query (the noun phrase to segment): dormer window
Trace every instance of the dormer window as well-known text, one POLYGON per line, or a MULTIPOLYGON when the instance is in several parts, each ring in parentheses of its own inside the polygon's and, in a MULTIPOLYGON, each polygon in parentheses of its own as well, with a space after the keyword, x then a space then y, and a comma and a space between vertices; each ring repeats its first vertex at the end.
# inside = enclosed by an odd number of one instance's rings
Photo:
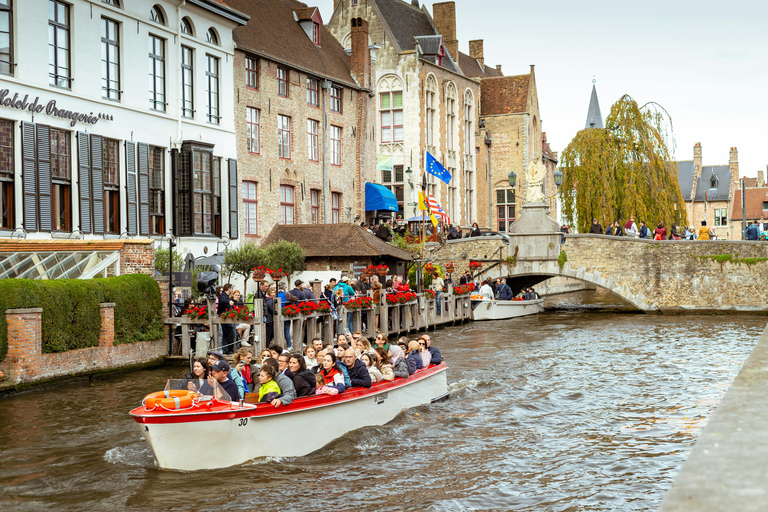
POLYGON ((319 46, 320 44, 320 35, 319 24, 314 22, 312 24, 312 40, 315 45, 319 46))
POLYGON ((713 172, 711 177, 710 180, 710 189, 717 189, 718 185, 718 179, 714 172, 713 172))
POLYGON ((321 42, 320 32, 320 28, 323 22, 319 10, 315 7, 308 7, 294 11, 294 18, 300 25, 308 37, 316 46, 320 46, 321 42))

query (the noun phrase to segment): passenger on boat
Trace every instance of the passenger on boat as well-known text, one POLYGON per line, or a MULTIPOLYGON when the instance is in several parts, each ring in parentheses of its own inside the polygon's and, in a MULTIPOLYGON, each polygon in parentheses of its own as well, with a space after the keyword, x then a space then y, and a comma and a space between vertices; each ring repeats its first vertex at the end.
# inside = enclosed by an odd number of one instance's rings
POLYGON ((407 337, 403 336, 398 339, 398 341, 397 346, 402 350, 404 354, 407 354, 409 350, 408 347, 410 341, 407 337))
POLYGON ((207 359, 203 358, 197 358, 194 363, 192 372, 184 377, 186 379, 190 379, 188 382, 188 390, 197 392, 204 395, 211 395, 212 391, 211 387, 208 383, 207 380, 210 375, 210 367, 207 359))
POLYGON ((320 373, 324 379, 325 385, 336 388, 339 393, 341 393, 346 389, 344 376, 334 354, 332 352, 324 354, 322 362, 323 367, 320 373))
POLYGON ((419 350, 420 346, 418 342, 414 341, 410 341, 408 348, 409 350, 408 354, 406 357, 406 362, 408 370, 408 374, 411 375, 423 367, 422 359, 419 350))
POLYGON ((325 379, 321 373, 315 374, 316 382, 316 389, 315 394, 318 395, 324 394, 333 395, 339 395, 339 390, 335 387, 329 386, 325 384, 325 379))
POLYGON ((382 372, 377 368, 377 364, 379 361, 379 356, 374 352, 372 353, 364 353, 360 356, 360 360, 366 365, 368 371, 371 378, 372 383, 379 382, 383 380, 382 372))
POLYGON ((211 365, 211 375, 208 380, 208 383, 213 390, 216 380, 219 384, 230 397, 231 401, 238 401, 240 398, 238 387, 228 376, 231 369, 227 361, 222 359, 215 361, 215 363, 211 365))
POLYGON ((491 279, 487 277, 483 282, 483 284, 479 291, 479 292, 483 297, 485 299, 494 300, 494 294, 493 290, 490 285, 491 279))
POLYGON ((418 338, 417 342, 419 346, 419 354, 422 360, 422 367, 427 368, 431 363, 432 355, 427 348, 426 339, 422 336, 418 338))
POLYGON ((390 347, 387 341, 387 336, 383 334, 379 333, 376 337, 373 347, 375 349, 380 347, 384 348, 384 350, 388 352, 390 348, 390 347))
POLYGON ((247 392, 251 392, 255 389, 256 375, 258 371, 255 365, 252 365, 251 362, 253 355, 252 349, 248 347, 241 347, 234 356, 235 368, 242 376, 247 392))
POLYGON ((271 353, 270 349, 266 349, 262 350, 259 358, 261 362, 262 364, 264 360, 269 358, 272 357, 272 353, 271 353))
POLYGON ((431 346, 431 339, 429 335, 425 334, 421 336, 426 340, 426 344, 427 348, 431 354, 431 359, 430 363, 433 365, 439 365, 442 361, 442 356, 440 352, 437 348, 431 346))
POLYGON ((292 379, 296 392, 297 397, 311 396, 315 394, 316 382, 315 376, 306 366, 305 360, 303 356, 299 354, 294 354, 290 356, 289 365, 289 370, 293 375, 292 379))
POLYGON ((360 356, 363 354, 368 354, 372 352, 372 348, 369 340, 365 337, 361 337, 357 343, 356 353, 360 356))
POLYGON ((314 338, 312 341, 313 348, 314 346, 316 357, 323 349, 323 343, 321 339, 319 338, 314 338))
POLYGON ((317 351, 313 345, 308 345, 305 349, 304 356, 305 364, 305 368, 311 370, 317 366, 317 361, 316 357, 317 351))
POLYGON ((282 353, 277 357, 278 365, 278 372, 284 374, 292 379, 294 374, 289 370, 289 364, 290 354, 282 353))
POLYGON ((278 373, 278 363, 276 359, 272 358, 268 358, 262 363, 262 368, 266 365, 271 366, 274 370, 275 374, 274 378, 280 388, 282 393, 280 397, 272 400, 271 404, 276 407, 280 407, 282 405, 289 405, 296 397, 296 391, 291 379, 281 373, 278 373))
MULTIPOLYGON (((239 392, 239 396, 244 397, 245 389, 245 383, 239 372, 233 368, 230 368, 228 377, 236 386, 239 392)), ((227 362, 224 355, 218 351, 208 351, 208 358, 209 364, 212 368, 216 361, 222 361, 227 362)), ((227 363, 227 367, 229 368, 229 364, 227 363)))
POLYGON ((258 399, 260 403, 272 402, 273 400, 277 400, 281 393, 281 389, 275 380, 274 381, 276 375, 273 367, 269 365, 264 365, 261 369, 258 379, 260 383, 258 399))
POLYGON ((508 284, 502 280, 498 288, 498 300, 512 300, 514 296, 512 291, 508 284))
POLYGON ((409 377, 408 367, 404 355, 403 350, 398 346, 393 345, 390 349, 391 354, 390 360, 392 361, 394 374, 395 377, 404 378, 409 377))
POLYGON ((370 388, 372 383, 370 375, 365 364, 358 359, 354 349, 348 348, 345 353, 343 360, 340 364, 346 366, 348 374, 350 378, 351 387, 361 387, 370 388))
POLYGON ((383 347, 379 347, 375 349, 375 353, 378 357, 379 360, 378 363, 374 363, 382 375, 382 381, 393 381, 395 376, 392 363, 391 363, 389 351, 384 349, 383 347))

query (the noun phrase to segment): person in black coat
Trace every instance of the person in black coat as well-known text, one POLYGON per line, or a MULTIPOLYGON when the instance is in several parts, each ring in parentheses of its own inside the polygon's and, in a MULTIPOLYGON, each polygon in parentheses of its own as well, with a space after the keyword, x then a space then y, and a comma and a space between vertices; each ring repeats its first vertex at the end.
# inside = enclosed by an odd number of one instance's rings
POLYGON ((305 300, 314 301, 316 301, 316 297, 313 292, 309 283, 303 282, 302 285, 302 291, 305 297, 305 300))
POLYGON ((358 359, 354 349, 349 348, 345 351, 342 364, 344 364, 346 368, 350 379, 351 387, 361 387, 370 388, 372 384, 371 378, 366 365, 358 359))
POLYGON ((481 233, 478 225, 477 222, 473 222, 469 237, 473 237, 480 236, 481 233))
POLYGON ((290 355, 289 366, 289 371, 293 374, 292 381, 296 390, 296 397, 314 396, 316 388, 316 379, 314 373, 306 368, 306 363, 304 357, 297 354, 290 355))
POLYGON ((465 285, 473 281, 472 280, 472 279, 470 271, 466 271, 464 275, 460 278, 459 284, 461 285, 465 285))
POLYGON ((603 234, 603 228, 596 218, 592 220, 592 223, 590 227, 590 234, 603 234))
POLYGON ((302 290, 302 286, 303 282, 299 278, 294 283, 296 287, 288 292, 295 297, 298 301, 302 301, 306 300, 306 296, 302 290))

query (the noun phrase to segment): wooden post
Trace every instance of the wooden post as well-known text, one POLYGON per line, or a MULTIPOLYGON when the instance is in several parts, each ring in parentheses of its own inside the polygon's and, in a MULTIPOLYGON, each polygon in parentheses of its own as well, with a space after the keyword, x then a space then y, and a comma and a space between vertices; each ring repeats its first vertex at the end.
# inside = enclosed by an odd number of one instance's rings
POLYGON ((188 324, 184 323, 181 326, 181 355, 187 358, 189 357, 189 353, 191 349, 191 340, 190 340, 188 324))
POLYGON ((388 325, 389 319, 389 310, 388 305, 386 301, 386 293, 383 288, 380 296, 379 331, 386 336, 390 335, 389 334, 389 329, 388 325))
POLYGON ((275 314, 273 322, 274 339, 274 343, 282 347, 285 347, 284 325, 283 326, 284 321, 282 313, 282 307, 280 298, 276 296, 274 299, 274 314, 275 314))
POLYGON ((207 310, 209 317, 208 321, 211 337, 211 341, 209 346, 211 349, 220 350, 219 343, 218 330, 219 328, 214 317, 216 317, 216 313, 214 301, 206 297, 207 310))

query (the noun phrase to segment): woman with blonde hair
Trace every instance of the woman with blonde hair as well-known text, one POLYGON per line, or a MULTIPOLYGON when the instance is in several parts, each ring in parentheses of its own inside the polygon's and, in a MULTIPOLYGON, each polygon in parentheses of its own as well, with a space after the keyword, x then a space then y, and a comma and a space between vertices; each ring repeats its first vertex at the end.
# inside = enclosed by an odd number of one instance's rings
POLYGON ((395 377, 393 366, 390 360, 389 351, 381 347, 377 347, 373 353, 377 356, 378 362, 373 362, 376 367, 382 375, 382 381, 393 381, 395 377))

